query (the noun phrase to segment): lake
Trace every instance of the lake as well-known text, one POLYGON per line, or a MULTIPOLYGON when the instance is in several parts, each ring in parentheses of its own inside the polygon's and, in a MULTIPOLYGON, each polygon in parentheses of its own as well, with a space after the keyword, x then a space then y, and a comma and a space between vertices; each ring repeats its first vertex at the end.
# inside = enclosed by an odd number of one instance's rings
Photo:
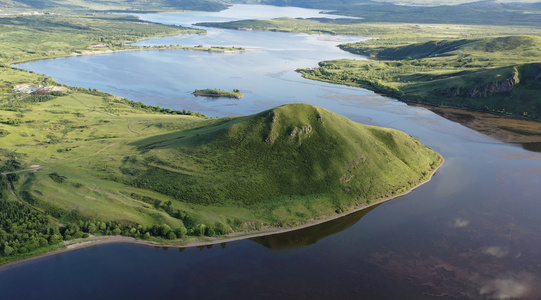
MULTIPOLYGON (((136 45, 219 45, 245 47, 247 52, 226 54, 175 50, 142 51, 53 59, 20 64, 19 67, 46 74, 65 84, 94 88, 134 100, 176 109, 191 109, 212 116, 224 116, 250 114, 290 102, 312 103, 366 124, 396 128, 414 136, 443 155, 446 161, 431 181, 405 196, 328 223, 289 233, 207 247, 179 249, 122 244, 102 245, 60 254, 0 269, 0 288, 2 299, 185 298, 337 299, 418 299, 445 298, 504 299, 510 298, 537 299, 541 298, 541 222, 540 213, 541 154, 520 145, 503 143, 445 119, 423 108, 410 106, 366 90, 306 80, 295 72, 295 68, 316 67, 318 61, 342 58, 366 59, 339 50, 335 45, 364 39, 350 36, 323 36, 267 32, 208 29, 208 34, 166 37, 141 41, 136 45), (208 99, 190 95, 194 90, 203 88, 240 89, 246 96, 242 99, 208 99)), ((187 24, 212 20, 226 21, 240 18, 303 17, 318 17, 318 11, 293 8, 282 8, 240 5, 219 13, 176 13, 140 15, 144 19, 171 24, 187 24)))

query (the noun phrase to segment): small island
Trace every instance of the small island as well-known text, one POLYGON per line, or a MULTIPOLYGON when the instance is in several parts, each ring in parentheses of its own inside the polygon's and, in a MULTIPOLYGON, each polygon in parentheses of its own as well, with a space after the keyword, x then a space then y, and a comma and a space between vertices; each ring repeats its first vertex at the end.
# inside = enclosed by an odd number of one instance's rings
POLYGON ((197 96, 210 97, 221 97, 234 98, 239 99, 244 97, 244 94, 240 93, 240 90, 236 89, 232 90, 234 91, 229 91, 217 89, 205 89, 201 90, 197 89, 193 92, 193 95, 197 96))

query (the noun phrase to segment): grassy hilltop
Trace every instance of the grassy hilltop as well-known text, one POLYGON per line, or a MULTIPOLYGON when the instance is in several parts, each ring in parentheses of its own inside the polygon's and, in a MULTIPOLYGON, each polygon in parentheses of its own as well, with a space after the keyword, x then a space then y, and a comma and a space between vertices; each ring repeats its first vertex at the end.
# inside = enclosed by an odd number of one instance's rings
POLYGON ((244 207, 253 211, 266 223, 290 223, 316 217, 356 205, 360 205, 404 191, 426 179, 431 170, 439 165, 439 156, 406 134, 394 130, 371 127, 358 124, 323 109, 308 104, 291 104, 250 116, 224 119, 211 126, 154 137, 133 143, 145 154, 127 158, 123 167, 133 185, 163 193, 183 202, 204 205, 244 207))

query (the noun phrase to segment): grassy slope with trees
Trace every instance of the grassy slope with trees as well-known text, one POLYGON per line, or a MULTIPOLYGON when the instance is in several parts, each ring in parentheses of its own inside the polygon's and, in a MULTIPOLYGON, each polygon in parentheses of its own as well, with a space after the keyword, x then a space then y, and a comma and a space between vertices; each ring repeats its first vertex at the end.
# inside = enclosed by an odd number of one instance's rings
MULTIPOLYGON (((5 16, 0 19, 0 35, 3 42, 0 57, 0 171, 7 174, 0 176, 0 210, 3 214, 0 232, 0 263, 35 255, 62 245, 61 240, 82 237, 91 232, 106 234, 120 233, 119 221, 139 219, 138 224, 146 225, 130 232, 123 227, 125 235, 139 234, 143 238, 153 235, 167 238, 172 236, 171 226, 176 227, 175 235, 180 237, 185 233, 167 214, 153 213, 145 218, 133 216, 129 209, 126 217, 109 212, 101 221, 79 219, 76 214, 64 216, 69 206, 60 211, 46 205, 38 207, 39 197, 35 197, 20 184, 40 173, 20 172, 28 166, 27 159, 48 157, 54 159, 55 154, 73 150, 71 146, 54 150, 48 147, 62 143, 69 132, 86 128, 92 124, 69 125, 72 121, 64 116, 74 116, 76 120, 84 119, 88 122, 95 122, 92 132, 104 124, 110 124, 109 118, 115 110, 112 104, 103 106, 104 97, 109 97, 107 101, 113 101, 123 108, 150 114, 155 117, 156 113, 170 115, 202 115, 188 111, 173 111, 132 102, 95 91, 72 89, 67 93, 55 92, 43 95, 34 94, 24 98, 12 90, 18 83, 37 84, 43 81, 44 76, 9 66, 13 62, 70 55, 76 53, 126 49, 123 44, 151 37, 184 33, 201 33, 205 31, 186 28, 147 23, 128 16, 98 15, 64 16, 52 15, 40 16, 5 16), (18 152, 28 141, 31 145, 25 150, 36 155, 28 157, 26 151, 18 152), (103 119, 84 118, 95 113, 103 119), (47 157, 49 149, 53 155, 47 157), (58 103, 57 98, 65 100, 58 103)), ((115 135, 106 131, 117 131, 116 127, 111 127, 95 136, 87 137, 87 143, 106 143, 115 135)), ((70 182, 65 176, 52 171, 44 175, 56 182, 70 182)), ((58 85, 49 77, 47 84, 58 85)), ((156 118, 157 124, 163 124, 156 118)), ((163 206, 168 207, 165 200, 163 206)))
POLYGON ((91 233, 108 235, 119 234, 147 239, 151 237, 172 240, 189 236, 212 236, 270 226, 290 225, 364 205, 380 198, 397 194, 427 179, 431 171, 439 165, 441 157, 406 134, 393 130, 360 125, 322 109, 309 105, 289 105, 248 117, 209 119, 187 115, 180 112, 148 106, 94 91, 85 92, 81 89, 38 102, 21 101, 3 106, 0 128, 6 134, 1 137, 2 170, 9 178, 9 183, 3 178, 2 206, 20 201, 20 206, 50 217, 49 222, 36 229, 28 225, 2 227, 3 243, 0 247, 5 259, 20 258, 35 248, 15 243, 18 228, 23 227, 30 243, 56 245, 58 236, 67 240, 91 233), (12 185, 16 197, 9 190, 8 185, 12 185), (53 221, 66 226, 55 227, 53 221), (31 165, 40 165, 37 171, 31 165))
POLYGON ((107 176, 109 168, 107 161, 114 161, 109 150, 127 138, 135 138, 144 134, 160 133, 170 126, 177 129, 192 127, 206 122, 206 118, 196 113, 159 108, 133 102, 96 91, 73 88, 67 92, 32 96, 0 106, 0 171, 5 174, 0 179, 0 211, 14 211, 9 214, 12 223, 5 223, 0 231, 0 262, 24 257, 36 251, 48 251, 48 247, 36 249, 27 245, 44 238, 53 246, 60 242, 54 234, 60 235, 60 240, 83 237, 89 233, 108 234, 121 234, 146 238, 151 235, 170 239, 173 227, 176 238, 185 234, 181 221, 175 219, 159 207, 169 210, 167 199, 160 199, 163 205, 154 202, 146 203, 145 199, 157 199, 144 191, 139 192, 135 189, 123 189, 121 185, 115 185, 107 176), (23 220, 34 219, 36 213, 47 217, 48 222, 43 222, 38 228, 23 220), (126 195, 134 196, 137 200, 125 202, 126 195), (16 219, 21 219, 23 223, 13 225, 16 219), (31 166, 36 164, 41 166, 39 171, 31 166), (85 170, 86 174, 71 169, 85 170))

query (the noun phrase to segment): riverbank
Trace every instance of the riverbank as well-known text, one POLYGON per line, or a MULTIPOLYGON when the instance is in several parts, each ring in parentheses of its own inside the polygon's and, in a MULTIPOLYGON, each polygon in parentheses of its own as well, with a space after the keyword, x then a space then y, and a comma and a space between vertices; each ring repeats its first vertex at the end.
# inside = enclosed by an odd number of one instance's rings
POLYGON ((406 191, 396 195, 379 199, 366 205, 352 207, 344 213, 323 216, 314 220, 307 220, 306 223, 286 228, 278 227, 267 228, 259 231, 239 232, 233 233, 226 237, 215 237, 217 238, 206 237, 205 240, 194 240, 188 241, 184 244, 166 243, 162 243, 155 241, 138 240, 132 237, 116 236, 94 236, 84 239, 78 239, 65 242, 65 247, 60 249, 16 261, 10 262, 0 266, 0 270, 24 263, 30 262, 47 257, 67 252, 105 244, 123 243, 127 243, 153 247, 179 248, 204 247, 259 237, 281 234, 306 228, 321 224, 344 217, 351 214, 376 206, 393 199, 399 198, 408 194, 417 188, 429 182, 436 173, 445 163, 445 159, 439 154, 441 160, 440 164, 431 172, 426 180, 411 188, 406 191))
POLYGON ((66 55, 51 56, 27 59, 10 62, 9 64, 12 65, 48 59, 62 58, 64 57, 83 56, 109 54, 124 52, 137 51, 164 50, 175 50, 202 51, 216 53, 233 53, 246 51, 246 49, 239 47, 233 47, 211 46, 207 47, 199 46, 169 46, 161 47, 163 46, 153 47, 139 47, 119 49, 106 49, 93 51, 88 49, 74 52, 70 54, 66 55))

